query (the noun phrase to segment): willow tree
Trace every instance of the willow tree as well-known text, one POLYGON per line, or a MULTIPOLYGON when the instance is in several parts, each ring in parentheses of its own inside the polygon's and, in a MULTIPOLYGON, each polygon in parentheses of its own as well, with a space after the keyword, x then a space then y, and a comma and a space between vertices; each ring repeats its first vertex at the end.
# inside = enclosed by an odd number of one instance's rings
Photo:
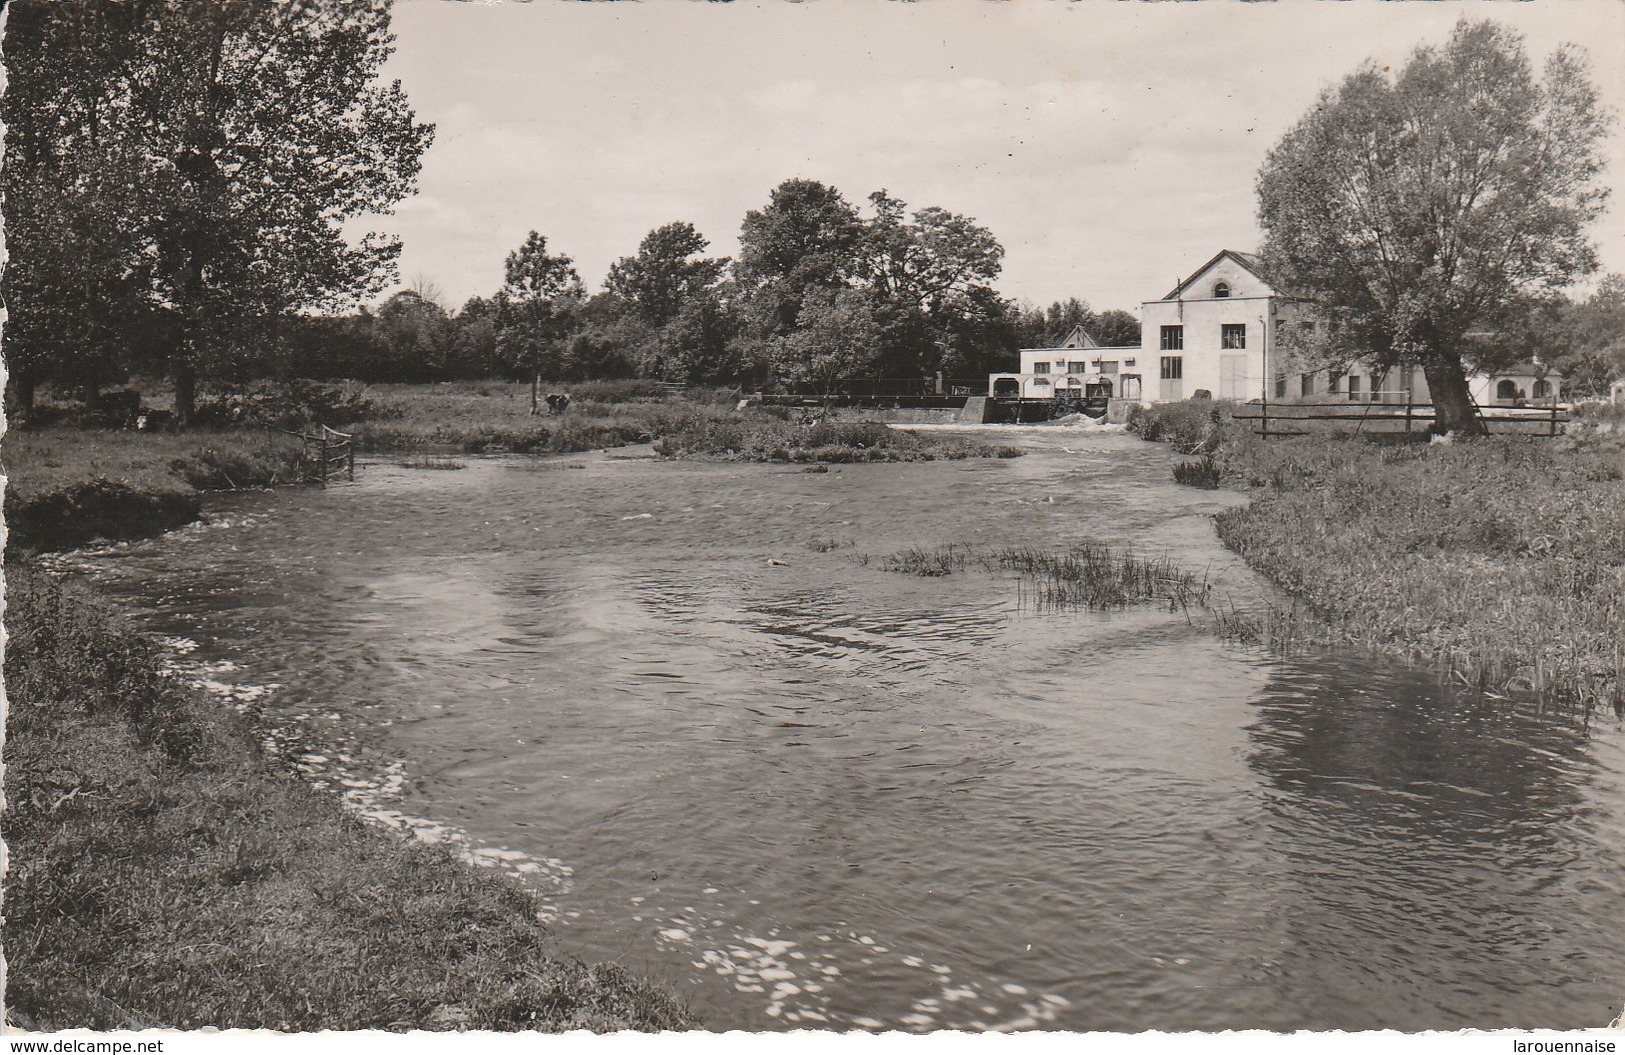
MULTIPOLYGON (((1530 305, 1597 268, 1587 227, 1601 213, 1606 191, 1597 185, 1610 115, 1599 103, 1582 53, 1571 45, 1556 49, 1537 78, 1518 33, 1492 23, 1462 20, 1443 47, 1419 47, 1403 67, 1392 73, 1370 62, 1322 94, 1316 106, 1271 150, 1257 180, 1265 268, 1278 289, 1317 300, 1343 342, 1380 367, 1406 363, 1421 365, 1443 430, 1481 431, 1467 387, 1466 337, 1470 332, 1511 331, 1530 305)), ((1502 347, 1507 358, 1518 357, 1528 349, 1502 347)))
MULTIPOLYGON (((165 320, 171 337, 168 364, 175 383, 177 417, 190 418, 197 374, 239 332, 295 311, 335 306, 377 293, 394 278, 399 241, 376 233, 351 239, 349 225, 362 216, 385 213, 411 191, 434 129, 416 121, 399 83, 377 79, 392 46, 388 0, 25 0, 28 16, 7 30, 7 57, 30 53, 74 60, 27 63, 13 70, 41 82, 25 86, 5 118, 24 127, 23 147, 50 153, 39 166, 77 190, 95 190, 96 222, 114 224, 123 237, 95 251, 121 255, 101 262, 106 272, 140 284, 147 310, 165 320), (119 167, 116 187, 95 176, 112 159, 119 167)), ((67 303, 39 306, 72 311, 75 286, 42 278, 34 286, 67 303)), ((17 182, 7 192, 48 194, 48 184, 17 182)), ((100 311, 93 291, 83 290, 84 311, 100 311)))

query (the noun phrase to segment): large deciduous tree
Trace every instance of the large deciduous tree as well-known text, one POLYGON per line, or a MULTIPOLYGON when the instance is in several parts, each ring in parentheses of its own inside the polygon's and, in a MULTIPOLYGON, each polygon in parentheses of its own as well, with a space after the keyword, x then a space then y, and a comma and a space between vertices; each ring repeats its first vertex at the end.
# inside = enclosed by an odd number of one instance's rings
POLYGON ((643 239, 636 256, 619 259, 610 269, 605 285, 607 296, 621 309, 615 335, 626 346, 628 355, 643 375, 676 382, 705 383, 737 379, 740 361, 730 346, 736 331, 732 299, 721 283, 729 260, 702 256, 710 243, 688 222, 673 222, 653 230, 643 239))
POLYGON ((1370 63, 1323 93, 1318 103, 1270 152, 1257 180, 1265 269, 1279 289, 1318 301, 1336 333, 1380 367, 1408 362, 1422 365, 1442 429, 1479 432, 1466 381, 1464 338, 1471 332, 1512 328, 1533 302, 1596 269, 1587 227, 1601 210, 1606 192, 1595 183, 1604 161, 1599 145, 1610 120, 1588 79, 1584 56, 1571 46, 1554 51, 1537 79, 1518 34, 1493 23, 1462 20, 1443 47, 1421 47, 1393 74, 1370 63))
MULTIPOLYGON (((167 320, 172 336, 167 362, 176 385, 177 417, 190 418, 197 375, 239 330, 297 310, 331 307, 377 293, 394 279, 399 241, 374 233, 352 240, 345 227, 361 216, 386 213, 412 190, 433 127, 416 121, 398 82, 380 83, 377 76, 392 47, 388 0, 53 0, 24 0, 13 12, 6 42, 8 57, 36 49, 49 59, 22 72, 41 79, 14 98, 5 113, 11 134, 24 127, 21 149, 41 155, 24 162, 24 173, 40 166, 79 192, 98 223, 111 224, 124 237, 96 250, 99 265, 140 289, 145 308, 167 320), (96 177, 97 166, 113 165, 116 186, 96 177)), ((7 183, 8 212, 34 210, 51 187, 27 179, 7 183)), ((26 288, 100 312, 94 293, 33 280, 26 288)), ((13 311, 62 310, 62 304, 25 300, 13 311)))
POLYGON ((606 292, 620 299, 639 320, 653 327, 661 327, 675 319, 687 303, 711 290, 719 279, 727 263, 726 259, 703 257, 710 243, 688 222, 673 222, 651 231, 642 241, 636 256, 622 258, 611 266, 605 284, 606 292))
POLYGON ((566 342, 577 320, 584 298, 584 289, 569 255, 548 253, 546 238, 533 229, 523 244, 506 258, 504 286, 497 296, 498 314, 497 335, 498 349, 514 368, 527 372, 532 379, 531 412, 538 413, 542 380, 560 380, 567 371, 564 356, 566 342))
POLYGON ((748 213, 740 235, 741 253, 736 272, 740 295, 740 336, 733 346, 744 367, 754 358, 769 363, 779 376, 827 388, 831 365, 895 379, 921 379, 944 369, 959 369, 1013 352, 1008 306, 989 286, 999 273, 1003 250, 992 233, 969 218, 932 205, 909 214, 905 203, 881 190, 868 197, 875 214, 865 219, 833 186, 795 178, 776 187, 766 208, 748 213), (815 355, 818 365, 810 369, 802 358, 815 355), (853 327, 847 338, 838 335, 841 326, 853 327))

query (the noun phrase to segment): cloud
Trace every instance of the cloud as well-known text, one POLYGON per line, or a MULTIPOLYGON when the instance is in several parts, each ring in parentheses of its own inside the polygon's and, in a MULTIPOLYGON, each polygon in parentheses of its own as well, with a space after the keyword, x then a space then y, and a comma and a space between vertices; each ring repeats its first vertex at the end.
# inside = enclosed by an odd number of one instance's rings
MULTIPOLYGON (((1002 290, 1041 302, 1078 294, 1101 306, 1129 306, 1163 293, 1174 277, 1221 249, 1255 246, 1253 178, 1267 151, 1327 86, 1366 58, 1399 63, 1421 39, 1441 39, 1461 12, 1455 5, 1235 5, 851 4, 451 5, 415 0, 397 6, 398 54, 391 64, 421 114, 440 128, 420 179, 423 193, 384 224, 406 238, 405 274, 432 274, 455 298, 496 289, 504 256, 534 227, 575 259, 589 285, 654 226, 682 218, 696 224, 721 253, 735 253, 740 220, 786 177, 805 176, 834 184, 855 201, 882 187, 917 207, 930 203, 975 216, 1008 248, 1002 290)), ((1620 39, 1625 8, 1608 0, 1576 0, 1575 4, 1496 6, 1474 10, 1524 28, 1537 55, 1566 38, 1620 39)), ((1625 68, 1598 55, 1597 80, 1614 108, 1625 111, 1625 68)), ((1607 266, 1625 271, 1625 231, 1599 231, 1607 266)), ((1609 179, 1625 176, 1622 156, 1609 179)))

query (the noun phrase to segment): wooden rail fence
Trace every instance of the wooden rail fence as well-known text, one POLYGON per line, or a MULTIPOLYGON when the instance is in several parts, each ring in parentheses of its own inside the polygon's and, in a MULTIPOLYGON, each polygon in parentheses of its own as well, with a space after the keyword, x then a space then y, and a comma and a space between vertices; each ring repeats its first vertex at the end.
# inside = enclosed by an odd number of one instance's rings
POLYGON ((284 429, 276 430, 300 439, 304 445, 306 481, 317 483, 325 487, 329 480, 338 476, 354 481, 354 450, 353 435, 320 425, 315 433, 296 432, 284 429))
MULTIPOLYGON (((1253 433, 1267 438, 1337 431, 1385 435, 1426 434, 1436 421, 1432 403, 1281 402, 1243 404, 1232 409, 1233 419, 1250 424, 1253 433)), ((1569 419, 1568 407, 1553 403, 1545 406, 1508 406, 1475 404, 1475 413, 1491 434, 1556 436, 1569 419)))

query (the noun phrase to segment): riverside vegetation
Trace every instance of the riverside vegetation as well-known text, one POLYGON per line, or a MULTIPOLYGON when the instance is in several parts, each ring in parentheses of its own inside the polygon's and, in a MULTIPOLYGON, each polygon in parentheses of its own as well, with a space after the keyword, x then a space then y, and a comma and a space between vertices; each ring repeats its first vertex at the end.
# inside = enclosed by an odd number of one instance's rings
POLYGON ((1625 488, 1625 416, 1618 408, 1581 411, 1565 436, 1555 439, 1498 437, 1446 444, 1383 444, 1355 437, 1307 437, 1264 441, 1231 423, 1225 404, 1194 400, 1137 414, 1130 429, 1200 458, 1175 469, 1176 479, 1223 482, 1250 491, 1252 502, 1217 516, 1222 541, 1296 600, 1288 610, 1226 614, 1227 633, 1278 647, 1345 644, 1368 647, 1437 666, 1456 682, 1497 695, 1527 695, 1590 712, 1598 707, 1625 710, 1625 488))
POLYGON ((203 491, 272 487, 298 482, 305 477, 301 444, 277 429, 297 431, 317 421, 353 432, 360 450, 412 454, 407 466, 448 469, 459 463, 435 457, 440 452, 563 454, 652 442, 660 456, 814 463, 1018 456, 1019 448, 989 446, 947 437, 916 435, 865 422, 797 424, 767 408, 736 409, 737 391, 705 388, 671 392, 652 381, 588 382, 570 386, 574 402, 564 415, 530 415, 528 385, 495 381, 422 385, 330 386, 301 382, 280 386, 263 385, 203 402, 199 416, 216 423, 180 435, 82 426, 64 409, 44 401, 33 417, 45 425, 8 432, 2 449, 10 483, 4 504, 12 552, 77 546, 98 538, 117 540, 142 537, 185 524, 199 516, 203 491), (248 419, 271 428, 221 424, 226 405, 248 409, 248 419))
POLYGON ((6 897, 9 1019, 27 1028, 172 1028, 598 1030, 684 1028, 693 1020, 670 996, 614 966, 587 967, 552 949, 531 897, 504 880, 464 865, 446 851, 399 839, 344 814, 331 797, 267 767, 252 733, 233 713, 162 673, 160 650, 101 605, 33 570, 7 569, 5 678, 9 697, 4 834, 11 852, 6 897))

